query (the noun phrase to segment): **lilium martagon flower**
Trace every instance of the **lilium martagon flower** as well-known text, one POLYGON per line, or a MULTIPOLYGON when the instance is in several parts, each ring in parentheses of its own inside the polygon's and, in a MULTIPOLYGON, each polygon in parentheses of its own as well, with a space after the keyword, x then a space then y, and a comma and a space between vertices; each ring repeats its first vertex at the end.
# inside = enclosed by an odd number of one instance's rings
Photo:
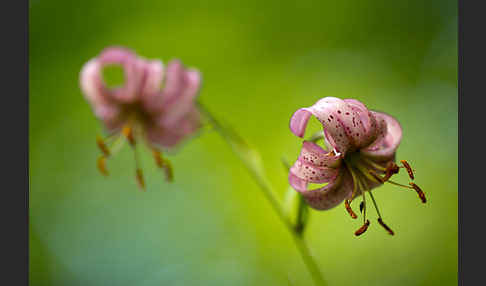
POLYGON ((290 122, 290 129, 297 137, 303 137, 309 118, 313 115, 319 120, 323 127, 322 137, 327 150, 316 144, 317 140, 309 141, 304 141, 299 157, 290 169, 289 174, 289 182, 292 187, 303 196, 308 205, 317 210, 329 210, 344 201, 345 208, 354 220, 358 217, 351 207, 351 203, 361 195, 362 200, 359 206, 363 219, 363 224, 355 233, 356 237, 362 234, 367 230, 370 223, 366 216, 367 207, 365 194, 369 194, 378 215, 378 222, 390 235, 394 235, 393 230, 384 223, 371 190, 387 183, 395 185, 401 188, 415 190, 422 202, 426 202, 425 193, 413 182, 406 185, 389 180, 392 176, 398 173, 401 168, 406 169, 411 181, 415 179, 414 172, 407 161, 401 160, 399 166, 395 161, 396 152, 402 137, 402 129, 398 121, 390 115, 380 112, 370 110, 360 101, 353 99, 341 99, 333 97, 324 97, 310 107, 298 109, 292 116, 290 122), (309 184, 323 184, 327 184, 314 189, 309 189, 309 184))
POLYGON ((195 99, 198 95, 201 82, 201 76, 198 70, 185 68, 180 61, 176 59, 168 62, 166 68, 160 60, 148 60, 138 56, 129 49, 121 47, 107 47, 98 56, 86 62, 80 73, 80 86, 85 98, 90 104, 95 115, 100 121, 108 134, 106 137, 97 136, 97 144, 102 153, 97 162, 98 169, 102 174, 107 176, 106 160, 120 150, 124 142, 128 142, 134 154, 136 167, 136 179, 143 191, 145 187, 143 175, 137 153, 137 144, 142 141, 151 149, 157 166, 164 170, 167 181, 173 181, 173 172, 170 161, 162 155, 162 150, 172 150, 184 140, 197 131, 201 126, 200 114, 195 104, 195 99), (124 83, 119 86, 111 88, 105 82, 103 76, 103 69, 113 65, 121 67, 124 74, 124 83))

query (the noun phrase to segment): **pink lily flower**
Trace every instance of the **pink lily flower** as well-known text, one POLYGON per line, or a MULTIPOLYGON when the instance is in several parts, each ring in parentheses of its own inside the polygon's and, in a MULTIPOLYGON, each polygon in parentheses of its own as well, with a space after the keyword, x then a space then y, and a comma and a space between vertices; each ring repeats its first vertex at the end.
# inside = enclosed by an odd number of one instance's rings
POLYGON ((385 183, 389 183, 415 190, 425 204, 425 196, 421 189, 413 182, 408 186, 391 181, 390 178, 402 168, 406 169, 411 179, 414 179, 413 171, 408 163, 402 159, 402 166, 398 166, 395 162, 395 154, 402 137, 402 129, 398 121, 391 116, 384 113, 369 110, 363 103, 354 99, 341 99, 333 97, 327 97, 321 99, 310 107, 297 110, 292 116, 290 122, 290 129, 297 137, 303 137, 309 118, 313 115, 319 120, 324 129, 322 138, 327 150, 312 141, 304 141, 301 152, 297 160, 290 169, 289 176, 289 184, 303 196, 307 203, 313 208, 319 210, 328 210, 345 201, 345 206, 352 218, 357 218, 350 205, 355 198, 362 196, 363 200, 359 208, 363 214, 363 226, 355 232, 356 236, 364 233, 368 227, 369 222, 366 218, 366 206, 365 193, 369 192, 379 217, 378 221, 391 235, 395 233, 383 222, 371 190, 385 183), (328 184, 311 190, 307 187, 311 184, 328 184))
MULTIPOLYGON (((171 177, 168 160, 162 158, 159 149, 172 149, 196 131, 201 125, 200 114, 195 105, 195 99, 199 92, 201 81, 200 73, 195 69, 186 69, 179 60, 173 60, 169 62, 165 70, 162 62, 158 60, 148 60, 138 56, 131 50, 121 47, 110 47, 103 50, 100 55, 88 61, 83 67, 80 74, 80 86, 85 97, 92 107, 95 116, 99 119, 110 134, 106 139, 98 138, 98 145, 104 154, 98 161, 98 166, 101 172, 106 175, 105 160, 111 153, 110 149, 106 144, 114 137, 119 137, 123 135, 134 149, 136 142, 142 138, 153 150, 157 164, 163 167, 171 177), (102 69, 110 65, 118 65, 123 69, 125 82, 120 86, 110 89, 105 83, 102 76, 102 69)), ((137 179, 142 188, 144 187, 143 179, 137 162, 137 179)))

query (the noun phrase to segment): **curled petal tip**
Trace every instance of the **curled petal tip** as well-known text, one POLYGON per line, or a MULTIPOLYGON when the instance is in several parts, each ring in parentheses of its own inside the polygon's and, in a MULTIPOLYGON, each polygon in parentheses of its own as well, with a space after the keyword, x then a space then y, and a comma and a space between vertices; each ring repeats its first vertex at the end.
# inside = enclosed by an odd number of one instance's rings
POLYGON ((304 109, 299 109, 291 117, 289 126, 292 133, 293 133, 297 136, 302 138, 304 136, 307 123, 311 115, 311 114, 308 110, 304 109))

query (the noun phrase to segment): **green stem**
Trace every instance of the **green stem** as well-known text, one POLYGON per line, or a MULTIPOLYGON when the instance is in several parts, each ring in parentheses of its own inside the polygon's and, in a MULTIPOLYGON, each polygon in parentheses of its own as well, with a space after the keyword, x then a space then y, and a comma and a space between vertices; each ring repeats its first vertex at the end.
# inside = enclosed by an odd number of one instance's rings
POLYGON ((247 144, 234 130, 227 126, 226 127, 219 123, 205 107, 199 102, 198 103, 200 111, 204 113, 211 124, 215 129, 230 146, 232 150, 242 162, 245 167, 260 188, 264 196, 270 204, 280 220, 291 234, 298 250, 316 285, 327 285, 317 264, 313 258, 307 245, 302 236, 298 233, 286 214, 274 193, 272 186, 263 174, 263 170, 259 169, 257 165, 248 156, 244 156, 245 152, 250 152, 251 148, 247 144))

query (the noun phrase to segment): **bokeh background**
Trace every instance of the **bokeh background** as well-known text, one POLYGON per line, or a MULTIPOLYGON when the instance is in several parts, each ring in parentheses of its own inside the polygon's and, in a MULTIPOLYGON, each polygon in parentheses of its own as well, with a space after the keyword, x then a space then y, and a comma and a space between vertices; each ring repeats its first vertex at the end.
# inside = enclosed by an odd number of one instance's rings
MULTIPOLYGON (((349 1, 104 1, 96 0, 74 1, 30 0, 30 282, 35 285, 314 285, 290 237, 244 168, 217 133, 207 128, 170 157, 175 169, 175 182, 168 185, 146 150, 141 158, 149 191, 142 193, 135 184, 133 155, 127 147, 108 163, 111 175, 105 179, 96 169, 97 149, 94 138, 103 131, 79 91, 78 77, 81 66, 108 45, 124 45, 149 58, 180 59, 187 65, 199 68, 205 77, 200 99, 220 120, 232 125, 262 156, 269 178, 283 199, 288 186, 281 158, 292 161, 297 158, 302 142, 288 130, 288 119, 296 109, 310 105, 325 95, 359 99, 371 108, 388 112, 402 123, 404 135, 397 157, 408 160, 416 170, 416 182, 426 191, 428 202, 422 205, 415 194, 386 185, 374 192, 386 221, 397 233, 393 238, 376 224, 375 212, 370 210, 372 225, 366 234, 358 238, 353 235, 361 222, 350 219, 343 206, 324 212, 312 211, 305 237, 329 285, 457 285, 457 167, 458 163, 457 74, 457 1, 349 1)), ((407 176, 401 173, 397 181, 408 182, 407 176)))

